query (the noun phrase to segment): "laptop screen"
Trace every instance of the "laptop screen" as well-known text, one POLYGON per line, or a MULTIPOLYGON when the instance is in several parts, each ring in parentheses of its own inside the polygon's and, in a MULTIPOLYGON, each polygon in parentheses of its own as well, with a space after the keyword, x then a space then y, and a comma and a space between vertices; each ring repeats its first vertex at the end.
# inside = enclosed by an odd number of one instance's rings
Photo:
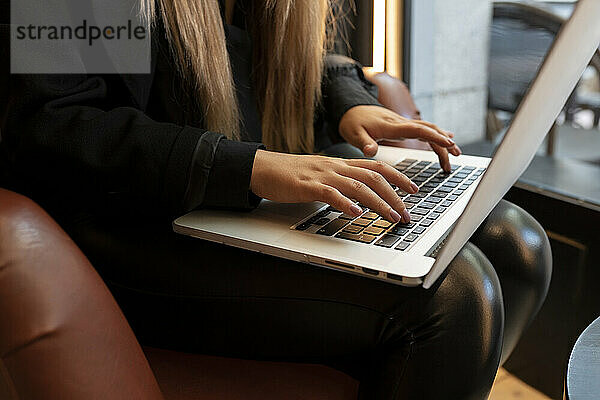
POLYGON ((533 83, 520 103, 514 118, 479 185, 440 252, 432 269, 425 280, 423 286, 428 289, 433 284, 487 216, 526 169, 574 89, 582 74, 600 43, 600 26, 597 22, 600 17, 600 0, 580 0, 568 21, 563 25, 537 75, 533 83))

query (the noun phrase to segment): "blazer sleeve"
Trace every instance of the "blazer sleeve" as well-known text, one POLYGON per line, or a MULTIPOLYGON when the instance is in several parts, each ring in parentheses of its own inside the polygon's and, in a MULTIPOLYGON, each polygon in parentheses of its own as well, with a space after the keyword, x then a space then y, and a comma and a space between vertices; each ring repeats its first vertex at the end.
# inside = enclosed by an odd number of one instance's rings
POLYGON ((338 131, 339 123, 344 114, 351 108, 360 105, 374 105, 381 106, 377 99, 378 95, 377 87, 366 79, 363 73, 361 65, 356 61, 347 57, 335 54, 328 54, 325 59, 325 70, 322 88, 323 100, 323 106, 327 120, 331 125, 337 135, 339 135, 338 131))
POLYGON ((202 205, 248 208, 256 205, 257 200, 248 190, 255 151, 262 146, 256 143, 235 143, 225 139, 223 135, 194 127, 154 121, 134 105, 126 89, 120 94, 111 93, 117 85, 108 83, 117 76, 35 75, 20 78, 22 84, 13 104, 6 128, 13 166, 21 177, 38 189, 42 187, 46 194, 57 191, 71 193, 86 192, 93 196, 124 198, 142 203, 145 208, 176 215, 202 205), (227 181, 235 183, 237 188, 221 191, 227 181))

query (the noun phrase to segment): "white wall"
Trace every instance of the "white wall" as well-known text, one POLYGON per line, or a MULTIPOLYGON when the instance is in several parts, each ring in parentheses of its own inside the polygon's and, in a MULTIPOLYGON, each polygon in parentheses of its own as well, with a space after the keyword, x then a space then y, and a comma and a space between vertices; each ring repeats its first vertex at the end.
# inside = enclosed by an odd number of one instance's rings
POLYGON ((485 138, 485 119, 487 99, 487 68, 489 33, 492 11, 492 0, 412 0, 411 71, 410 83, 413 96, 425 119, 455 133, 457 142, 462 145, 485 138))

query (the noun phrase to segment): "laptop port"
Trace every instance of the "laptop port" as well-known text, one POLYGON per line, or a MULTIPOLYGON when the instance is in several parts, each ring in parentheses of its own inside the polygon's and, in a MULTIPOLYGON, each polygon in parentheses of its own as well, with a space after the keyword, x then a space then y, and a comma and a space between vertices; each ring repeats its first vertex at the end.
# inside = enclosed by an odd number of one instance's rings
POLYGON ((388 273, 387 274, 387 278, 398 281, 402 282, 403 281, 403 277, 399 275, 388 273))
POLYGON ((362 270, 364 272, 367 274, 375 276, 377 276, 379 275, 379 271, 378 271, 371 269, 363 267, 362 270))
POLYGON ((355 270, 355 268, 354 266, 338 262, 329 260, 325 260, 325 263, 333 266, 345 268, 346 269, 355 270))

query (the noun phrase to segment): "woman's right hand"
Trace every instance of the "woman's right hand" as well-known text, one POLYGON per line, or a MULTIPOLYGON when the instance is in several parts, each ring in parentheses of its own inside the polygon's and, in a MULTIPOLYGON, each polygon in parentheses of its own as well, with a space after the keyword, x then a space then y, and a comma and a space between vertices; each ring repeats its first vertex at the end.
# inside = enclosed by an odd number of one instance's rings
POLYGON ((408 193, 415 194, 419 188, 405 176, 386 163, 379 161, 356 159, 342 159, 310 155, 294 155, 258 150, 255 157, 252 173, 250 189, 256 195, 266 199, 283 203, 297 203, 315 201, 324 202, 349 215, 359 216, 363 210, 350 199, 355 199, 390 222, 410 222, 410 216, 399 196, 390 185, 390 183, 408 193))

